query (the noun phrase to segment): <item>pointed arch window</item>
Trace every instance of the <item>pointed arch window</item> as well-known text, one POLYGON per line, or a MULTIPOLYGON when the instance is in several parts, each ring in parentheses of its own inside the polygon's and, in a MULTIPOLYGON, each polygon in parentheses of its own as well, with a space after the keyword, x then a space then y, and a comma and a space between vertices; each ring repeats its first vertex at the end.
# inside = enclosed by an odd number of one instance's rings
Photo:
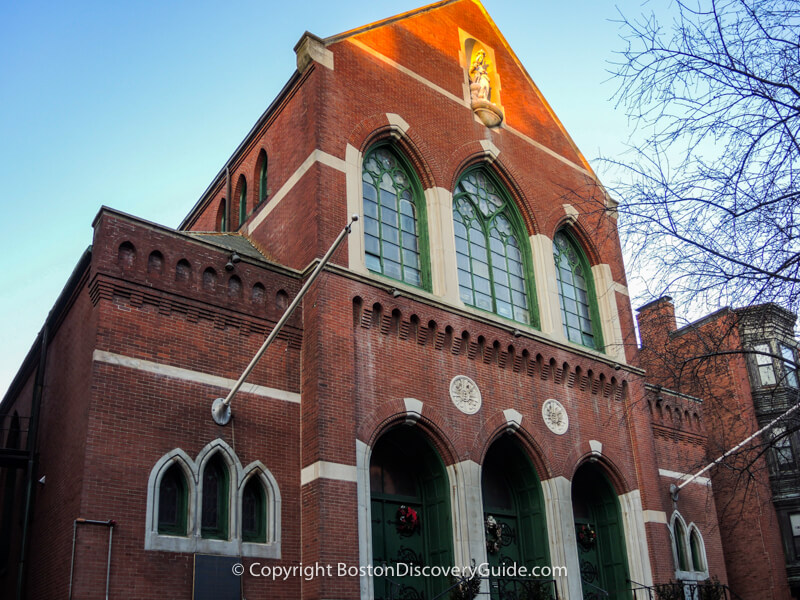
POLYGON ((368 152, 363 162, 362 179, 365 255, 366 266, 369 270, 414 286, 429 289, 427 248, 425 234, 425 210, 420 187, 412 171, 402 156, 389 146, 381 145, 368 152))
POLYGON ((702 572, 706 570, 704 555, 704 545, 696 528, 692 527, 690 534, 690 547, 692 567, 693 571, 702 572))
POLYGON ((217 453, 208 462, 203 472, 202 481, 202 490, 201 533, 202 537, 218 539, 228 539, 228 516, 229 484, 228 467, 217 453))
POLYGON ((161 480, 159 488, 158 519, 158 534, 178 535, 182 536, 186 535, 186 523, 188 490, 185 476, 182 469, 176 463, 166 471, 161 480))
POLYGON ((686 532, 682 520, 678 517, 676 517, 673 526, 673 539, 677 561, 678 570, 685 571, 689 571, 690 569, 686 549, 686 532))
POLYGON ((596 325, 599 321, 591 270, 584 254, 578 245, 565 232, 561 231, 556 233, 553 239, 554 257, 559 298, 564 332, 568 340, 581 345, 600 350, 603 346, 600 328, 596 325))
POLYGON ((253 476, 247 481, 242 494, 242 512, 241 516, 242 522, 241 526, 242 540, 248 542, 262 543, 266 541, 266 496, 264 488, 257 476, 253 476))
POLYGON ((267 177, 268 167, 268 161, 266 152, 262 150, 259 157, 259 180, 258 201, 259 205, 267 200, 268 192, 268 181, 267 177))
POLYGON ((218 232, 227 232, 228 228, 227 219, 227 202, 224 197, 220 202, 218 208, 216 220, 217 228, 218 232))
POLYGON ((247 183, 245 177, 242 175, 239 182, 239 227, 243 224, 247 217, 247 183))
POLYGON ((466 173, 457 184, 453 205, 453 212, 460 298, 465 304, 479 308, 519 322, 537 325, 535 312, 532 305, 533 281, 529 265, 530 260, 522 223, 512 202, 485 169, 479 168, 466 173))

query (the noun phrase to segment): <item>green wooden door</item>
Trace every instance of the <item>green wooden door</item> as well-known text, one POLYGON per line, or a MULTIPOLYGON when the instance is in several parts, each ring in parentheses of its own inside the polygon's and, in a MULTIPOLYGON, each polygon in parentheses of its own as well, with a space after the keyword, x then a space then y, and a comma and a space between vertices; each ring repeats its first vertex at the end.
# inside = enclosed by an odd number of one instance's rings
POLYGON ((399 428, 386 434, 376 445, 370 463, 373 558, 373 566, 383 565, 396 568, 397 576, 374 577, 375 599, 427 600, 446 589, 450 585, 446 578, 407 574, 412 568, 452 565, 452 535, 447 476, 442 462, 424 438, 418 433, 406 428, 399 428), (416 526, 412 528, 400 522, 401 512, 409 509, 416 513, 416 526))
POLYGON ((620 510, 616 493, 602 472, 595 467, 588 465, 580 468, 573 480, 573 505, 583 593, 584 600, 621 600, 630 598, 632 594, 629 590, 627 557, 620 510))
MULTIPOLYGON (((549 552, 541 484, 529 460, 510 438, 502 438, 490 448, 482 469, 482 489, 484 505, 484 522, 487 540, 487 557, 492 573, 501 573, 500 567, 513 565, 525 566, 529 572, 536 566, 542 567, 549 564, 549 552)), ((492 578, 490 582, 491 597, 507 599, 524 598, 532 590, 530 581, 522 581, 502 576, 492 578)))

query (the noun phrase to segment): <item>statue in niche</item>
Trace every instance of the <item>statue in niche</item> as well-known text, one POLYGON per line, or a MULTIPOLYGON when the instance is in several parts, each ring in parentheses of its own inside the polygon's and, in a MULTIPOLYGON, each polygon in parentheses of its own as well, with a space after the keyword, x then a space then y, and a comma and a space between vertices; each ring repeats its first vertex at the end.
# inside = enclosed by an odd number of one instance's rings
POLYGON ((481 47, 476 53, 468 71, 471 103, 472 108, 483 123, 488 127, 496 127, 503 121, 503 112, 501 108, 492 102, 492 90, 489 72, 491 66, 485 50, 481 47))
POLYGON ((487 101, 491 101, 491 86, 488 72, 489 66, 489 62, 486 56, 485 50, 481 49, 477 52, 469 71, 471 86, 471 93, 473 100, 477 99, 487 101))

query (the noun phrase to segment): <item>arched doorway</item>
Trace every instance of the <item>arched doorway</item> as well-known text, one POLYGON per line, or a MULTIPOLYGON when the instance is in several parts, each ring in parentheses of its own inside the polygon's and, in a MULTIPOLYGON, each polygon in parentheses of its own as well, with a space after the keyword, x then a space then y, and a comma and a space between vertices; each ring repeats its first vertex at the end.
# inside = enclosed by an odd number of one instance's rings
MULTIPOLYGON (((402 569, 402 565, 433 566, 452 566, 452 536, 448 478, 440 457, 417 428, 401 426, 390 431, 380 438, 374 447, 370 461, 370 482, 373 566, 393 566, 402 569)), ((431 598, 450 586, 445 577, 374 577, 375 599, 403 598, 418 599, 431 598)))
MULTIPOLYGON (((541 483, 530 461, 515 438, 511 436, 503 436, 492 444, 483 463, 481 480, 484 511, 484 525, 487 541, 487 556, 490 567, 494 572, 497 567, 514 563, 527 568, 529 573, 534 566, 542 567, 549 564, 548 540, 541 483)), ((490 586, 492 598, 506 598, 529 597, 539 586, 538 582, 500 577, 493 579, 490 586)), ((542 584, 543 590, 552 590, 552 585, 542 584)))
POLYGON ((611 600, 629 598, 628 569, 621 514, 616 492, 601 469, 596 464, 588 463, 580 467, 573 478, 572 487, 572 499, 582 586, 584 600, 611 600))

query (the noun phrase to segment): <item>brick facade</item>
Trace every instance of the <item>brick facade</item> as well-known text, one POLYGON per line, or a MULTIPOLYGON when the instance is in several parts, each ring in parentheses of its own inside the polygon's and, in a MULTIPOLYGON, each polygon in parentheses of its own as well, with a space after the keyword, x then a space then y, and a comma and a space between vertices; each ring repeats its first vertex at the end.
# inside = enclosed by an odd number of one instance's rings
MULTIPOLYGON (((195 580, 193 553, 243 557, 242 598, 369 598, 374 582, 356 575, 266 581, 249 575, 250 566, 371 563, 369 451, 398 426, 414 426, 442 461, 449 483, 453 560, 458 565, 487 560, 479 467, 498 438, 511 435, 542 483, 551 563, 570 567, 570 575, 554 579, 561 598, 580 598, 581 580, 570 484, 579 468, 603 474, 615 496, 627 577, 644 586, 677 578, 669 523, 674 511, 667 473, 691 473, 718 443, 698 391, 671 384, 664 372, 647 381, 639 361, 612 201, 480 4, 472 0, 450 0, 322 41, 308 34, 298 43, 298 70, 176 231, 104 208, 95 218, 93 246, 50 317, 46 361, 38 360, 37 343, 0 407, 0 418, 32 414, 36 370, 45 369, 35 479, 46 476, 46 484, 36 485, 22 597, 47 598, 66 596, 73 531, 77 531, 72 597, 104 598, 108 529, 101 525, 75 525, 75 519, 114 520, 110 597, 190 599, 195 580), (373 273, 364 264, 362 221, 357 224, 233 401, 233 421, 222 428, 211 420, 211 400, 225 395, 353 212, 361 212, 361 159, 378 142, 387 142, 410 163, 426 202, 431 281, 426 291, 373 273), (535 327, 467 306, 459 299, 452 234, 452 192, 465 170, 481 165, 501 184, 523 223, 522 242, 531 246, 535 327), (280 507, 266 542, 249 546, 238 534, 239 496, 232 501, 230 539, 210 540, 199 534, 171 541, 156 530, 157 465, 167 457, 186 468, 190 499, 202 497, 202 468, 217 447, 242 487, 247 466, 262 468, 279 489, 280 507), (567 341, 561 321, 552 252, 552 237, 566 229, 585 255, 595 287, 596 327, 606 343, 599 351, 567 341), (505 122, 488 129, 470 106, 465 39, 491 49, 505 122), (459 411, 448 390, 455 375, 467 375, 479 388, 483 405, 474 415, 459 411), (566 432, 557 435, 546 426, 541 408, 547 399, 559 400, 570 420, 566 432), (262 153, 268 157, 268 199, 258 204, 262 153), (242 175, 247 182, 246 219, 240 224, 238 203, 242 175), (227 232, 220 232, 222 199, 227 200, 227 232)), ((707 486, 692 484, 679 496, 681 518, 701 531, 707 565, 700 575, 738 584, 717 519, 720 507, 707 486)), ((21 517, 12 528, 11 554, 0 587, 16 590, 21 517)), ((13 508, 17 515, 24 494, 20 474, 13 508)), ((190 523, 198 524, 200 500, 187 509, 190 523)), ((643 340, 660 335, 642 324, 643 340)))

